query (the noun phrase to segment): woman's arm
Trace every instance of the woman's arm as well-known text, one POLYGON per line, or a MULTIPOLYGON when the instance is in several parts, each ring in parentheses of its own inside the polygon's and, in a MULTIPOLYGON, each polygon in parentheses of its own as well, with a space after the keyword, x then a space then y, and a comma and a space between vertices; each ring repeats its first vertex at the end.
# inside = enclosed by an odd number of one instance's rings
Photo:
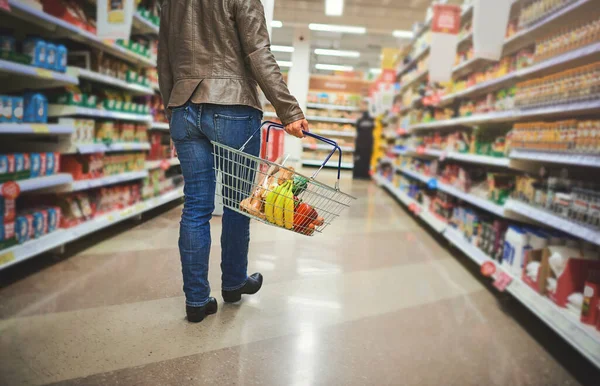
POLYGON ((308 130, 308 124, 296 99, 290 93, 284 81, 277 63, 270 49, 270 42, 262 4, 259 0, 233 0, 233 10, 246 62, 250 67, 255 78, 267 98, 275 108, 278 116, 286 127, 287 132, 302 138, 301 129, 308 130))

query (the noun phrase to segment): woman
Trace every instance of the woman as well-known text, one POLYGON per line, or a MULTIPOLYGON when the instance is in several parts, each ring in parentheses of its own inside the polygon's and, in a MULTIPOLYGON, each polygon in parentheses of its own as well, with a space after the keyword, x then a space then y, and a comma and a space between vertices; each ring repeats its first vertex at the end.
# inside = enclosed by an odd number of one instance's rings
MULTIPOLYGON (((217 301, 209 296, 208 265, 211 246, 210 221, 214 209, 215 179, 211 140, 237 149, 249 139, 252 133, 261 123, 262 115, 257 88, 258 84, 275 109, 288 134, 303 138, 302 130, 308 130, 308 124, 296 100, 289 92, 272 53, 262 5, 259 0, 162 0, 158 56, 158 70, 160 90, 170 122, 170 132, 180 160, 185 184, 185 200, 180 227, 179 247, 182 267, 187 317, 189 322, 201 322, 204 317, 217 311, 217 301)), ((222 253, 222 295, 225 302, 238 302, 243 294, 255 294, 261 287, 263 278, 259 272, 247 277, 247 264, 249 237, 249 219, 225 207, 221 239, 222 253)), ((255 156, 259 155, 260 139, 257 135, 247 146, 245 151, 255 156)))

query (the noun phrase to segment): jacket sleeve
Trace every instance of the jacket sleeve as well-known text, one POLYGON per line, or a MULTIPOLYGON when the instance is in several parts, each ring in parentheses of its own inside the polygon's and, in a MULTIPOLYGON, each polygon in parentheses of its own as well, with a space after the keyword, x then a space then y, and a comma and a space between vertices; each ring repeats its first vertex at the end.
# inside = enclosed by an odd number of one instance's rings
POLYGON ((284 81, 277 63, 270 49, 270 42, 264 14, 264 9, 260 0, 233 0, 233 11, 246 62, 250 67, 255 78, 267 98, 275 108, 278 116, 284 125, 303 119, 304 115, 296 100, 290 93, 284 81))
POLYGON ((169 7, 168 2, 162 2, 164 3, 161 9, 157 60, 157 64, 159 87, 162 98, 166 116, 170 122, 170 112, 167 108, 173 87, 173 77, 170 63, 168 45, 169 19, 169 7))

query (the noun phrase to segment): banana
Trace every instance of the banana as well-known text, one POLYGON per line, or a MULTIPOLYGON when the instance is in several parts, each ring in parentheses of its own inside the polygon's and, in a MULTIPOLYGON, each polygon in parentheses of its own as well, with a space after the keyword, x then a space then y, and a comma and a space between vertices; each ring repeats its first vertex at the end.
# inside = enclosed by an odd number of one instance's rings
POLYGON ((282 186, 282 188, 278 190, 278 195, 275 201, 274 208, 274 215, 275 223, 279 226, 284 227, 284 206, 286 198, 287 192, 289 189, 289 183, 285 182, 282 186))
POLYGON ((284 217, 284 222, 285 228, 290 230, 293 229, 294 219, 294 210, 295 206, 293 190, 293 184, 289 184, 291 185, 287 191, 285 200, 284 217))
POLYGON ((268 193, 266 197, 265 203, 265 207, 264 211, 266 218, 269 222, 273 223, 275 222, 274 215, 274 203, 278 196, 278 192, 281 188, 281 186, 277 186, 276 188, 268 193))

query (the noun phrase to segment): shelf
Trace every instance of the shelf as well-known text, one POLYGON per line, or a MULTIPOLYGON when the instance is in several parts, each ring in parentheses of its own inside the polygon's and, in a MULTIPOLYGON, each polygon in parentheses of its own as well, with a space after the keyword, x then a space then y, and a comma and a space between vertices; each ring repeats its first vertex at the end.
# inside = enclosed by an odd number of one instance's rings
POLYGON ((505 217, 505 208, 490 201, 485 198, 482 198, 462 191, 452 186, 439 182, 436 177, 428 177, 416 172, 405 169, 398 169, 403 173, 424 183, 428 184, 430 181, 435 180, 436 182, 437 189, 445 192, 462 200, 501 217, 505 217))
POLYGON ((346 106, 331 104, 308 103, 307 103, 307 108, 326 109, 330 110, 347 111, 360 111, 360 107, 350 106, 346 106))
POLYGON ((509 158, 480 155, 456 152, 450 152, 442 150, 432 149, 416 149, 412 148, 407 151, 413 154, 430 156, 445 159, 451 159, 466 162, 482 164, 503 167, 510 167, 510 160, 509 158))
POLYGON ((332 123, 351 124, 355 124, 357 120, 358 119, 344 118, 327 117, 319 116, 306 116, 307 121, 313 121, 328 122, 332 123))
MULTIPOLYGON (((492 261, 496 263, 496 261, 492 260, 487 254, 477 247, 469 242, 459 231, 452 227, 448 227, 444 233, 444 237, 451 243, 460 250, 472 260, 480 266, 484 263, 488 261, 492 261)), ((498 264, 495 264, 497 268, 502 269, 498 264)), ((509 272, 505 271, 507 275, 512 276, 509 272)))
POLYGON ((311 133, 319 135, 326 136, 345 137, 354 138, 356 137, 356 133, 355 132, 351 132, 335 130, 312 130, 311 133))
MULTIPOLYGON (((58 186, 70 184, 73 180, 72 176, 67 173, 59 173, 54 175, 39 177, 15 181, 19 185, 21 193, 33 191, 50 189, 58 186)), ((0 192, 2 189, 3 184, 0 184, 0 192)))
POLYGON ((404 84, 402 84, 398 94, 401 95, 405 91, 414 85, 414 84, 419 83, 427 79, 428 74, 428 70, 424 70, 418 74, 412 79, 408 81, 404 84))
MULTIPOLYGON (((161 167, 164 160, 156 160, 152 161, 146 161, 145 164, 145 169, 149 170, 156 169, 161 167)), ((173 166, 180 165, 180 160, 177 158, 171 158, 167 160, 170 167, 173 166)))
POLYGON ((112 185, 120 183, 125 182, 136 180, 148 177, 148 173, 147 169, 142 171, 138 171, 130 172, 109 176, 94 179, 86 180, 75 181, 72 183, 70 191, 79 191, 91 189, 104 186, 112 185))
POLYGON ((472 58, 455 66, 452 71, 454 78, 459 78, 464 76, 471 72, 475 68, 483 63, 491 61, 486 59, 480 58, 472 58))
POLYGON ((429 45, 423 49, 419 52, 404 66, 398 72, 397 76, 400 76, 406 73, 410 69, 416 65, 421 58, 427 54, 430 50, 430 46, 429 45))
MULTIPOLYGON (((77 85, 79 82, 77 77, 67 74, 50 70, 37 67, 30 65, 26 65, 5 60, 0 59, 0 73, 4 73, 8 74, 21 76, 36 79, 36 88, 49 87, 55 87, 67 85, 77 85)), ((35 83, 27 84, 28 88, 35 83)))
POLYGON ((600 99, 594 101, 578 102, 548 107, 519 109, 475 115, 468 117, 454 118, 446 120, 415 124, 409 127, 409 131, 442 128, 446 128, 458 126, 465 126, 488 123, 514 122, 524 118, 532 118, 536 117, 543 118, 555 116, 567 116, 571 117, 575 114, 583 114, 596 112, 600 107, 600 99))
MULTIPOLYGON (((326 150, 330 151, 334 148, 330 145, 322 144, 303 144, 303 148, 309 150, 326 150)), ((354 147, 344 146, 340 146, 340 149, 344 152, 354 152, 354 147)))
POLYGON ((150 129, 156 130, 169 131, 170 129, 169 123, 163 122, 152 122, 150 129))
POLYGON ((596 229, 577 223, 548 211, 527 204, 510 198, 505 205, 506 210, 512 211, 530 219, 578 237, 595 244, 600 245, 600 230, 596 229))
POLYGON ((136 216, 175 200, 183 197, 182 187, 154 198, 141 202, 130 207, 112 212, 98 217, 71 228, 65 229, 60 229, 41 237, 13 247, 0 251, 0 259, 3 263, 0 266, 0 270, 45 252, 49 251, 109 226, 136 216))
POLYGON ((132 27, 135 32, 142 34, 149 34, 158 35, 159 31, 159 26, 157 26, 150 21, 143 17, 138 11, 134 14, 132 27))
POLYGON ((156 67, 157 63, 148 58, 132 52, 108 40, 103 40, 86 30, 82 29, 59 18, 55 17, 36 8, 26 4, 19 0, 9 0, 8 2, 11 8, 10 15, 27 21, 51 31, 56 38, 62 37, 94 47, 133 64, 149 67, 156 67))
POLYGON ((129 83, 120 79, 85 69, 76 67, 68 67, 68 73, 80 78, 108 85, 129 91, 137 95, 154 95, 154 90, 150 87, 148 87, 137 84, 129 83))
POLYGON ((81 107, 77 106, 65 105, 50 104, 48 110, 48 116, 51 117, 74 116, 84 116, 102 118, 143 122, 152 122, 152 115, 143 115, 131 113, 118 112, 99 109, 81 107))
POLYGON ((593 167, 600 167, 600 155, 596 154, 578 154, 560 153, 529 150, 516 149, 511 151, 510 156, 511 159, 554 163, 593 167))
POLYGON ((455 93, 449 94, 441 98, 439 105, 443 106, 447 105, 457 99, 480 93, 484 93, 485 91, 493 89, 502 87, 503 85, 516 82, 519 75, 518 70, 498 78, 486 81, 479 83, 474 86, 461 91, 455 93))
POLYGON ((123 143, 113 143, 107 146, 105 152, 111 152, 132 151, 145 151, 150 150, 150 142, 125 142, 123 143))
POLYGON ((58 124, 44 124, 22 123, 0 123, 0 134, 34 134, 38 135, 51 134, 70 134, 74 131, 74 127, 70 125, 58 124))
MULTIPOLYGON (((302 163, 303 166, 314 166, 319 167, 321 166, 323 161, 309 160, 303 160, 302 163)), ((338 162, 336 161, 330 161, 323 167, 329 168, 333 168, 337 169, 338 167, 338 162)), ((341 164, 341 168, 344 169, 353 169, 353 163, 347 162, 342 162, 341 164)))

